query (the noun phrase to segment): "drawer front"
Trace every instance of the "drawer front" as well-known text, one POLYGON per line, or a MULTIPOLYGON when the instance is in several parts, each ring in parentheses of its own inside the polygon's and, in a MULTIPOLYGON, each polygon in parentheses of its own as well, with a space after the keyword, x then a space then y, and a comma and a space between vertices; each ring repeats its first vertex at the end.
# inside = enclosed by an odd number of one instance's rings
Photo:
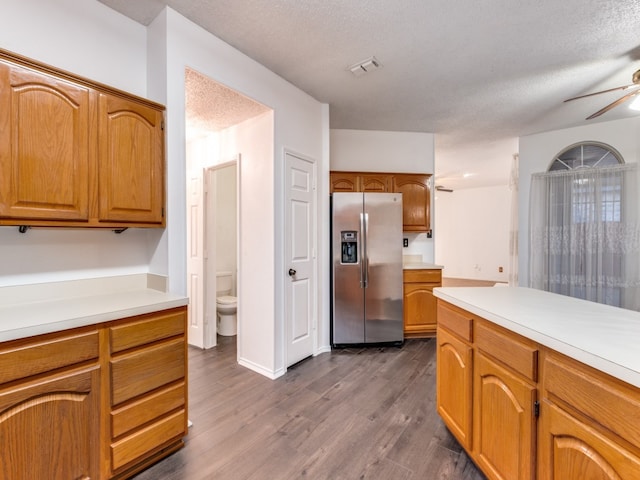
POLYGON ((487 322, 483 321, 476 322, 475 336, 475 340, 477 348, 490 355, 521 375, 534 382, 537 381, 538 374, 537 370, 538 360, 538 347, 533 343, 513 333, 499 330, 494 327, 487 322))
POLYGON ((181 407, 184 408, 186 397, 186 386, 183 381, 179 384, 168 388, 159 392, 146 396, 111 413, 112 438, 118 437, 153 420, 181 407))
POLYGON ((562 400, 578 410, 598 424, 616 434, 636 447, 640 448, 640 389, 619 381, 601 372, 555 354, 545 355, 543 375, 543 386, 551 400, 555 397, 562 400))
POLYGON ((134 461, 140 460, 144 456, 152 453, 159 448, 175 439, 182 437, 186 432, 186 410, 181 410, 119 441, 115 442, 111 445, 111 452, 112 468, 114 471, 134 461))
POLYGON ((441 269, 426 270, 408 269, 404 269, 403 272, 403 279, 405 283, 436 283, 439 287, 441 284, 441 269))
POLYGON ((181 308, 164 312, 151 314, 141 320, 121 325, 117 325, 109 329, 110 338, 111 352, 115 353, 163 339, 179 335, 183 335, 185 331, 186 313, 186 308, 181 308))
POLYGON ((0 348, 0 384, 83 362, 98 358, 99 350, 99 338, 97 330, 73 335, 62 335, 58 337, 48 337, 28 343, 16 342, 0 348))
POLYGON ((111 397, 112 405, 117 405, 123 402, 185 377, 186 363, 184 338, 178 338, 140 350, 111 359, 111 397))
POLYGON ((472 336, 473 322, 471 314, 438 299, 437 318, 438 325, 456 334, 463 339, 467 341, 472 341, 472 336))

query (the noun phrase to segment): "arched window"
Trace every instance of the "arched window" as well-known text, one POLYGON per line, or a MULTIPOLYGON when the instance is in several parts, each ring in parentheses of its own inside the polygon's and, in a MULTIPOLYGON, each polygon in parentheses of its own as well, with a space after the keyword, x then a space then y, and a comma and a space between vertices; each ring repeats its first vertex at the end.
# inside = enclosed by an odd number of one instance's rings
POLYGON ((566 148, 556 156, 549 167, 548 171, 553 171, 574 170, 582 168, 599 168, 616 165, 625 163, 622 156, 613 148, 605 144, 597 142, 584 142, 572 145, 566 148))
POLYGON ((640 182, 637 164, 625 164, 621 155, 613 148, 602 143, 586 142, 568 146, 553 159, 547 172, 532 175, 530 203, 530 287, 640 311, 640 234, 639 217, 640 199, 639 188, 640 182))

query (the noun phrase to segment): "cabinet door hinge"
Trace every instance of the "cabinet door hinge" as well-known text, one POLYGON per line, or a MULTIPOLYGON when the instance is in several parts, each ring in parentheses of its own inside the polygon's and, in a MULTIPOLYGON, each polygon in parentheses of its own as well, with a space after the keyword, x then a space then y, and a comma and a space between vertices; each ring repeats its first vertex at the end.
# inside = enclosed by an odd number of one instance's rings
POLYGON ((540 405, 539 401, 535 401, 534 404, 534 413, 535 417, 539 417, 540 413, 540 405))
POLYGON ((163 207, 162 206, 161 213, 162 218, 166 217, 165 216, 165 208, 163 207))
POLYGON ((163 119, 161 122, 161 130, 164 130, 165 128, 165 123, 163 119))

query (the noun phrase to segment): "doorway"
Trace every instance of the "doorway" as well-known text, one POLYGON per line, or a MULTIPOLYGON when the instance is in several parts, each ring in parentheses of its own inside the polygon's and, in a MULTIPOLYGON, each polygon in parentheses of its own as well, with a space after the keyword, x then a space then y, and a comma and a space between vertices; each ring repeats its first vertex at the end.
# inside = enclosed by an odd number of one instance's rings
MULTIPOLYGON (((217 345, 217 335, 222 333, 216 328, 217 322, 217 300, 219 290, 218 275, 223 275, 231 278, 231 284, 230 291, 222 293, 239 298, 239 258, 238 254, 239 236, 239 225, 238 218, 240 195, 239 177, 238 173, 240 158, 239 154, 229 162, 206 168, 204 172, 204 223, 203 227, 204 237, 204 286, 205 292, 203 305, 204 311, 204 323, 205 349, 217 345)), ((240 322, 240 309, 238 308, 236 314, 237 321, 236 333, 240 322)))

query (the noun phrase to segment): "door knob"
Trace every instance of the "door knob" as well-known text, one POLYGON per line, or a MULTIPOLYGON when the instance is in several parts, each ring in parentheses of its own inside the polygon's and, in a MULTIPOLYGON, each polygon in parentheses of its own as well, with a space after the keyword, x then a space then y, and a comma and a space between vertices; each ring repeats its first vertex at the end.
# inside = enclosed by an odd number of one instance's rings
POLYGON ((296 270, 291 268, 288 271, 289 276, 294 276, 296 274, 296 270))

